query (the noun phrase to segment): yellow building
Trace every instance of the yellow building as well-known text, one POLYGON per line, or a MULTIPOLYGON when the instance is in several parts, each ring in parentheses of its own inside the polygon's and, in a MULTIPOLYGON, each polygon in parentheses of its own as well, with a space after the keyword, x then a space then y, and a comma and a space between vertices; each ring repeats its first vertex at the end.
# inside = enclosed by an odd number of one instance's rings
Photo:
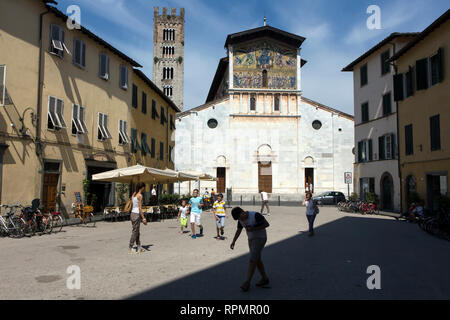
MULTIPOLYGON (((131 120, 130 122, 131 134, 130 138, 132 142, 131 153, 131 163, 144 165, 160 169, 174 169, 173 149, 175 145, 175 116, 179 109, 142 71, 135 69, 133 71, 131 120)), ((173 185, 162 187, 167 191, 173 192, 173 185)))
POLYGON ((394 77, 394 91, 395 99, 398 103, 399 158, 401 175, 402 195, 402 210, 406 212, 408 204, 416 192, 423 201, 428 209, 436 210, 439 196, 448 196, 448 175, 450 168, 450 36, 450 9, 407 45, 391 58, 397 68, 397 73, 394 77))
POLYGON ((47 209, 56 208, 69 215, 75 192, 83 193, 83 179, 89 180, 90 192, 97 198, 95 203, 96 211, 117 201, 114 184, 90 182, 92 174, 128 166, 139 162, 160 167, 172 167, 167 156, 163 154, 164 164, 148 155, 144 161, 137 159, 133 150, 131 129, 136 129, 139 133, 146 132, 148 137, 154 137, 158 148, 161 141, 164 145, 164 152, 168 152, 170 126, 166 122, 162 125, 148 114, 143 118, 133 106, 133 83, 146 92, 151 109, 152 100, 156 101, 158 106, 164 106, 168 119, 178 109, 164 97, 161 91, 156 90, 149 85, 150 80, 142 81, 143 73, 133 68, 142 66, 84 27, 72 24, 64 14, 49 4, 56 4, 56 1, 30 0, 0 1, 0 104, 0 203, 20 203, 27 206, 33 198, 40 198, 47 209))

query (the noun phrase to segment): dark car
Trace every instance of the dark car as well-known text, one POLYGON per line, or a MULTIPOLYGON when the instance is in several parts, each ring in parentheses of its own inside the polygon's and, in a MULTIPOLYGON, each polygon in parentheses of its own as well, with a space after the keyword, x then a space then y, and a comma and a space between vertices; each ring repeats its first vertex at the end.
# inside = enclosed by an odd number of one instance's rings
POLYGON ((345 195, 341 192, 332 191, 328 191, 321 194, 317 196, 314 196, 312 199, 317 202, 318 205, 335 205, 340 202, 345 200, 345 195))

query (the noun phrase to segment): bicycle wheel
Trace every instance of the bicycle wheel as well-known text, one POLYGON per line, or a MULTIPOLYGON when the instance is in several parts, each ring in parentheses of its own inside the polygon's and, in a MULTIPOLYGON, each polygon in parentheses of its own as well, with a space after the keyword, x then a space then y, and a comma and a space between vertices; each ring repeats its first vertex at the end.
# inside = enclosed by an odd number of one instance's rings
POLYGON ((18 217, 14 217, 8 220, 8 227, 9 231, 8 233, 10 237, 15 238, 22 238, 24 235, 24 231, 22 228, 22 223, 20 218, 18 217))
POLYGON ((92 227, 95 227, 95 223, 96 223, 94 218, 94 214, 93 213, 89 213, 87 218, 88 222, 88 223, 92 225, 92 227))
POLYGON ((35 233, 35 229, 32 227, 31 222, 32 221, 25 221, 22 217, 20 220, 20 224, 22 231, 23 229, 24 236, 30 237, 34 235, 35 233))
POLYGON ((53 216, 52 221, 52 227, 55 232, 60 232, 62 230, 64 223, 64 221, 61 215, 56 215, 58 216, 53 216))
POLYGON ((44 216, 43 219, 44 222, 45 220, 45 226, 44 233, 46 234, 50 234, 52 232, 53 226, 52 220, 51 216, 44 216))

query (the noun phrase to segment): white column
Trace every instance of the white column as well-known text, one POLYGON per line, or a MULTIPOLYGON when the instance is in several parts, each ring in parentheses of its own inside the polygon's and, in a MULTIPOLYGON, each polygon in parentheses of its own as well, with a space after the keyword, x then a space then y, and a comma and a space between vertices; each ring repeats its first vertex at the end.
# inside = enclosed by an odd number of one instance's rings
POLYGON ((243 112, 242 101, 242 93, 240 93, 239 96, 239 112, 241 113, 243 112))
POLYGON ((288 92, 287 97, 287 114, 291 113, 290 112, 290 109, 289 111, 290 107, 290 96, 288 92))
POLYGON ((233 60, 234 62, 233 53, 233 47, 231 46, 228 47, 229 66, 229 89, 233 89, 233 60))
POLYGON ((301 91, 301 53, 300 55, 301 48, 300 48, 298 49, 297 50, 297 90, 301 91))

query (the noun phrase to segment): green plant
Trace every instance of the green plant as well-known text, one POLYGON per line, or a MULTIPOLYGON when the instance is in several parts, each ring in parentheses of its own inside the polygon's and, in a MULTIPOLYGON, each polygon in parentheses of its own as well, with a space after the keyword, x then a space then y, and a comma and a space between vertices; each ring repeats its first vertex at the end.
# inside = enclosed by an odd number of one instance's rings
POLYGON ((158 57, 154 57, 154 62, 155 64, 158 63, 159 59, 158 57))
POLYGON ((180 65, 183 61, 183 57, 179 56, 177 60, 179 64, 180 62, 180 65))
POLYGON ((372 192, 370 192, 366 194, 366 200, 367 202, 377 204, 378 200, 378 196, 374 193, 372 192))
POLYGON ((184 47, 184 41, 183 41, 181 43, 184 47))
POLYGON ((445 212, 450 212, 450 197, 442 195, 438 198, 437 203, 438 201, 438 207, 444 211, 445 212))
POLYGON ((83 187, 84 199, 84 203, 87 205, 91 205, 91 202, 92 196, 90 192, 90 181, 87 179, 83 179, 82 181, 83 187))
POLYGON ((129 186, 128 184, 124 184, 120 183, 116 185, 116 191, 118 195, 118 205, 121 207, 125 205, 127 200, 126 198, 126 194, 128 194, 129 190, 129 186))
POLYGON ((350 195, 349 200, 354 201, 356 201, 358 198, 358 194, 354 192, 350 195))
POLYGON ((416 192, 410 192, 407 196, 407 201, 408 209, 412 204, 413 203, 418 203, 422 201, 422 200, 418 193, 416 192))

